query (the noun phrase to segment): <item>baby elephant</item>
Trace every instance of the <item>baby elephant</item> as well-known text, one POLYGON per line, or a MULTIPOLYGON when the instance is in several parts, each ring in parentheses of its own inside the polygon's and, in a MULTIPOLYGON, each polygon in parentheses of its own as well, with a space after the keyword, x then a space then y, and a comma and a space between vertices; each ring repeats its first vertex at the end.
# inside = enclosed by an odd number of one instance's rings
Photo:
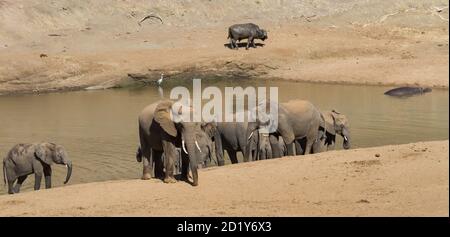
POLYGON ((42 175, 44 175, 46 188, 51 188, 51 172, 52 174, 51 166, 53 163, 65 165, 67 168, 67 175, 64 184, 65 184, 69 181, 72 171, 72 163, 68 158, 68 156, 65 150, 62 146, 51 143, 41 143, 37 144, 17 144, 9 151, 6 157, 3 161, 3 166, 4 182, 8 184, 8 194, 19 193, 21 185, 30 174, 35 173, 35 181, 34 190, 39 190, 41 182, 42 175), (14 183, 17 180, 15 187, 13 187, 14 183))

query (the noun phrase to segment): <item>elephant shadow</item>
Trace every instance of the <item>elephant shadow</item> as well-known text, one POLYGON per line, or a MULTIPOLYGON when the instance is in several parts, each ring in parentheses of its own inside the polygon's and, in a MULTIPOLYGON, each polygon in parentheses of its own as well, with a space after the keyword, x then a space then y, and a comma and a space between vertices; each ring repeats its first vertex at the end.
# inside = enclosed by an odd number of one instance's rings
MULTIPOLYGON (((237 43, 238 48, 245 48, 247 44, 247 42, 241 42, 237 43)), ((263 47, 266 45, 262 43, 255 43, 255 46, 258 47, 263 47)), ((226 47, 230 49, 232 49, 231 47, 231 43, 228 43, 224 44, 224 47, 226 47)))

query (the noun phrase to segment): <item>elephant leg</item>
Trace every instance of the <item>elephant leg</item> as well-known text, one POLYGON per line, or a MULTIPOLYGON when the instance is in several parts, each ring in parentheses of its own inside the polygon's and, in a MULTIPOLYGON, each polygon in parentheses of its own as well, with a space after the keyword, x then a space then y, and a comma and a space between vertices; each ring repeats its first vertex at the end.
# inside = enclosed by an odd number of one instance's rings
POLYGON ((266 155, 266 159, 272 159, 273 157, 272 153, 273 154, 272 148, 270 144, 267 144, 266 155))
POLYGON ((225 164, 224 158, 223 156, 224 152, 223 148, 221 154, 220 152, 216 152, 217 165, 220 166, 224 166, 225 164))
POLYGON ((42 173, 35 173, 35 181, 34 190, 39 190, 40 188, 42 176, 42 173))
POLYGON ((297 145, 293 142, 292 143, 286 144, 287 150, 287 155, 290 156, 294 156, 295 154, 294 149, 294 145, 297 145))
POLYGON ((163 143, 164 155, 164 163, 165 175, 164 182, 167 183, 175 183, 176 181, 175 177, 174 176, 174 165, 175 165, 174 161, 176 154, 175 154, 176 149, 175 145, 171 142, 166 140, 163 140, 162 145, 163 143))
POLYGON ((189 172, 189 158, 187 154, 182 151, 182 161, 181 170, 182 168, 181 175, 181 179, 185 181, 187 181, 189 180, 188 176, 189 172))
POLYGON ((264 148, 262 146, 260 150, 259 150, 257 159, 254 160, 261 160, 265 159, 266 153, 264 148))
POLYGON ((304 153, 305 155, 310 154, 311 154, 312 148, 312 146, 315 140, 309 139, 307 139, 305 148, 304 153))
POLYGON ((8 194, 14 194, 14 184, 15 180, 9 180, 8 178, 8 194))
POLYGON ((21 186, 26 179, 27 177, 27 175, 22 176, 18 177, 17 182, 14 188, 14 193, 19 193, 20 191, 21 186))
POLYGON ((11 170, 13 169, 7 169, 5 166, 3 170, 6 180, 7 180, 8 188, 8 194, 14 194, 14 184, 17 178, 17 177, 13 171, 11 170))
POLYGON ((51 186, 51 179, 52 171, 51 166, 48 166, 44 167, 45 188, 47 189, 51 188, 52 184, 51 186))
MULTIPOLYGON (((143 167, 143 173, 141 179, 143 180, 147 180, 152 178, 152 174, 154 162, 152 155, 152 149, 148 149, 144 147, 141 148, 143 167)), ((153 176, 156 177, 156 174, 153 176)))
POLYGON ((281 148, 279 144, 278 138, 274 135, 270 135, 269 138, 270 145, 272 150, 272 155, 270 155, 274 158, 278 158, 282 156, 281 152, 281 148))
POLYGON ((227 150, 227 152, 231 161, 232 164, 234 164, 238 163, 237 154, 237 152, 233 150, 227 150))
POLYGON ((142 180, 146 180, 151 179, 152 175, 152 162, 146 157, 144 157, 143 160, 143 173, 141 178, 142 180))
POLYGON ((327 146, 327 150, 334 150, 335 148, 335 142, 333 141, 327 146))
POLYGON ((194 186, 198 186, 198 172, 197 168, 198 170, 197 164, 195 159, 190 159, 190 167, 192 175, 193 181, 192 185, 194 186))
POLYGON ((154 172, 155 178, 162 179, 164 178, 164 168, 162 156, 163 152, 161 151, 152 150, 152 156, 154 164, 154 172))
POLYGON ((295 141, 296 156, 297 155, 304 155, 305 151, 304 146, 305 148, 305 144, 306 144, 303 139, 299 139, 295 141))

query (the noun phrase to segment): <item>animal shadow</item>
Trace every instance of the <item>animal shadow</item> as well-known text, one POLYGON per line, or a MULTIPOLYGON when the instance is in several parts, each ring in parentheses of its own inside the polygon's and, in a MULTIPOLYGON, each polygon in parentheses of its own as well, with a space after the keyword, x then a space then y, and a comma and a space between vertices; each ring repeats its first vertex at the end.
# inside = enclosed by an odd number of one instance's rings
MULTIPOLYGON (((245 48, 247 44, 247 42, 239 42, 241 43, 237 43, 238 48, 245 48)), ((259 47, 263 47, 266 45, 262 43, 255 43, 256 48, 259 47)), ((230 49, 232 49, 231 47, 231 43, 228 43, 224 44, 224 47, 226 47, 230 49)), ((251 46, 248 47, 251 48, 251 46)))

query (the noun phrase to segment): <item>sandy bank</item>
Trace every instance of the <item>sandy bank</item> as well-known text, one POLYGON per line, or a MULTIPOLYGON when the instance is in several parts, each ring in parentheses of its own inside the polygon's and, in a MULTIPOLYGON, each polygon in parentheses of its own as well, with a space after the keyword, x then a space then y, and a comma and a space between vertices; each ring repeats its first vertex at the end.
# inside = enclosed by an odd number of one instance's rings
POLYGON ((193 187, 186 183, 165 184, 158 180, 128 180, 83 184, 19 194, 0 196, 0 216, 235 216, 449 216, 449 202, 449 141, 438 141, 329 152, 301 157, 292 157, 205 169, 200 172, 200 186, 193 187))
POLYGON ((0 94, 23 93, 114 87, 130 81, 129 74, 145 75, 144 80, 156 80, 161 71, 170 76, 188 72, 187 77, 211 73, 215 75, 282 79, 300 81, 385 85, 419 85, 448 88, 449 62, 448 29, 448 1, 398 1, 394 4, 381 1, 348 1, 344 3, 328 0, 316 0, 307 2, 264 0, 243 2, 236 0, 224 2, 198 0, 187 3, 168 1, 152 1, 152 5, 145 1, 87 1, 82 3, 69 0, 58 1, 50 4, 46 1, 17 1, 7 0, 0 3, 0 94), (255 22, 268 30, 269 37, 264 46, 257 49, 233 51, 224 46, 227 42, 226 27, 237 22, 255 22), (164 20, 164 24, 154 21, 147 21, 138 27, 137 22, 149 12, 157 12, 164 20))

